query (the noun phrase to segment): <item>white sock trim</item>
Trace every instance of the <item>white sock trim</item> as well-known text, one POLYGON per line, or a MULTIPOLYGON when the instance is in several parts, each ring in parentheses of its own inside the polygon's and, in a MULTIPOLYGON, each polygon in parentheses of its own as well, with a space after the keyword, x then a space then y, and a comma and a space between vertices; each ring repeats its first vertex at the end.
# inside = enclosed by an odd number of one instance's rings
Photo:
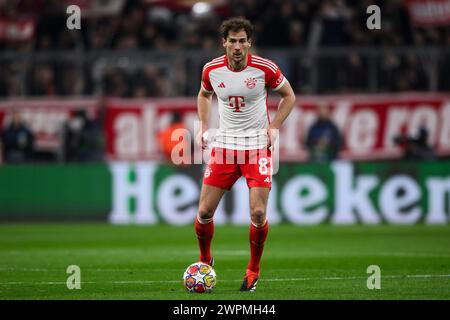
POLYGON ((258 226, 252 222, 250 223, 256 228, 262 228, 267 224, 268 220, 267 217, 266 219, 262 225, 260 226, 258 226))
POLYGON ((212 221, 213 219, 214 218, 203 219, 199 216, 197 214, 197 221, 201 224, 206 224, 212 221))

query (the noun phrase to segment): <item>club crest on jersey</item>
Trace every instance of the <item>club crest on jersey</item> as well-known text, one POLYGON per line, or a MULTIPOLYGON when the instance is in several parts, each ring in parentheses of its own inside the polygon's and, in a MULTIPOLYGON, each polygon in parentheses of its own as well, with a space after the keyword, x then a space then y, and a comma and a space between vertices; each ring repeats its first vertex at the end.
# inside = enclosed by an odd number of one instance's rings
POLYGON ((251 77, 249 78, 248 78, 244 81, 246 85, 249 89, 253 89, 256 85, 257 81, 255 78, 251 77))

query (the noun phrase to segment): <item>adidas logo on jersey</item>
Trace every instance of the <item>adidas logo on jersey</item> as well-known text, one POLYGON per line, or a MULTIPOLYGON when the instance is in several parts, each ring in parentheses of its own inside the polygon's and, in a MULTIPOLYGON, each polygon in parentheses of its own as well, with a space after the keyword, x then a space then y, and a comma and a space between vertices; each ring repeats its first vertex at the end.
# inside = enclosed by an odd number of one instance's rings
POLYGON ((217 86, 220 88, 225 88, 225 84, 222 82, 217 86))
POLYGON ((271 182, 269 177, 268 177, 263 181, 269 183, 271 182))

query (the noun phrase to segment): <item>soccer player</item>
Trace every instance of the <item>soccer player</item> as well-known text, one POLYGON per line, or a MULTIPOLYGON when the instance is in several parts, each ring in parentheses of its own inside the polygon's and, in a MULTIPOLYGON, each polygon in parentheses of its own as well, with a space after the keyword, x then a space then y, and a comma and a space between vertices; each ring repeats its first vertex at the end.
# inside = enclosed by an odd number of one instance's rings
POLYGON ((289 83, 274 62, 249 53, 252 42, 253 25, 247 20, 240 17, 224 21, 221 26, 222 42, 226 52, 223 56, 216 58, 205 64, 202 74, 201 87, 197 99, 198 113, 201 124, 196 140, 205 150, 209 142, 203 135, 208 129, 208 123, 213 93, 217 95, 220 120, 220 124, 212 146, 211 156, 204 174, 195 229, 200 250, 200 261, 213 265, 214 259, 211 253, 211 243, 214 231, 213 215, 224 193, 229 190, 241 175, 245 177, 249 188, 251 225, 249 233, 250 251, 250 258, 240 291, 255 291, 260 274, 260 263, 268 230, 266 210, 271 184, 271 149, 276 137, 276 133, 292 109, 295 101, 295 95, 289 83), (276 114, 272 122, 270 121, 267 106, 267 89, 271 89, 281 97, 276 114))

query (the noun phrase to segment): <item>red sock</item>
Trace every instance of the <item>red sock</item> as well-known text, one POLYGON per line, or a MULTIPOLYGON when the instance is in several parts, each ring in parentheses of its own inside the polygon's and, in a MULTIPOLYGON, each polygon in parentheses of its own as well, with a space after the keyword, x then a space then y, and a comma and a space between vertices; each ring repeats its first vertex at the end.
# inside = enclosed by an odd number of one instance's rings
POLYGON ((260 268, 260 261, 263 253, 264 245, 268 232, 268 225, 267 221, 263 226, 258 228, 251 224, 249 233, 250 247, 251 254, 250 261, 247 267, 247 269, 259 274, 260 268))
POLYGON ((200 252, 200 261, 207 263, 209 263, 211 259, 211 252, 210 248, 213 235, 214 231, 214 224, 212 219, 208 223, 204 224, 200 223, 197 218, 195 221, 195 229, 198 241, 200 252))

